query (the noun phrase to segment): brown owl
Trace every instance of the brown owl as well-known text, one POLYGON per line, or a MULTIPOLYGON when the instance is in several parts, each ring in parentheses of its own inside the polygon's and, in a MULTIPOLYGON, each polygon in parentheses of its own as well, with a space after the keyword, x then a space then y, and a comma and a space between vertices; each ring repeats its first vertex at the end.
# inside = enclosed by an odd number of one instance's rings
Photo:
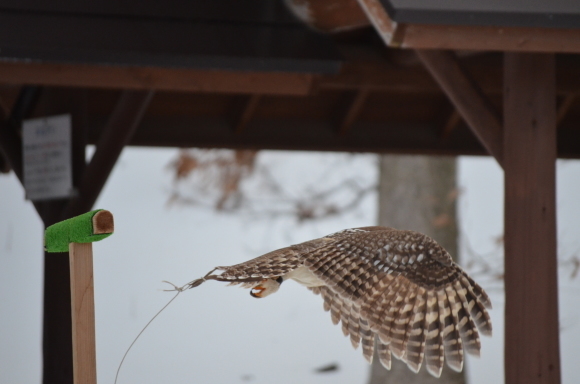
POLYGON ((208 280, 223 281, 249 288, 252 297, 263 298, 276 292, 284 281, 293 279, 323 297, 325 310, 330 312, 334 324, 341 322, 344 335, 349 336, 354 347, 362 344, 363 354, 368 361, 372 361, 375 345, 382 365, 390 369, 392 355, 406 363, 411 370, 418 372, 424 360, 428 371, 434 376, 439 377, 445 360, 451 369, 462 371, 464 351, 479 356, 480 346, 479 332, 491 336, 492 325, 486 308, 491 308, 489 297, 452 259, 448 252, 432 239, 418 232, 375 226, 344 230, 321 238, 277 250, 240 264, 226 267, 218 267, 205 276, 186 285, 184 289, 193 288, 208 280), (216 270, 224 271, 218 275, 211 274, 216 270))

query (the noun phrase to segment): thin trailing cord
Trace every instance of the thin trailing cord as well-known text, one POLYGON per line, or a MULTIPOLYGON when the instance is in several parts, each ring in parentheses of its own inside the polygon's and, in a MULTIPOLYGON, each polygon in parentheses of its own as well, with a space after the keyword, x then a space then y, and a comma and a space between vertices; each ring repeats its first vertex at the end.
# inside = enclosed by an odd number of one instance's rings
POLYGON ((133 346, 142 334, 148 327, 158 316, 162 312, 176 299, 179 294, 188 289, 194 288, 200 285, 204 282, 208 280, 205 279, 218 268, 214 268, 213 270, 209 272, 203 277, 199 279, 194 280, 180 287, 172 283, 167 281, 162 282, 172 285, 173 289, 163 291, 175 291, 177 292, 173 298, 159 310, 143 328, 135 338, 128 348, 123 357, 118 367, 115 377, 114 383, 116 384, 117 382, 120 371, 126 357, 133 346))
POLYGON ((177 289, 176 288, 177 292, 174 297, 153 316, 153 317, 144 327, 139 333, 128 348, 123 357, 118 367, 116 374, 114 383, 116 384, 119 374, 121 368, 123 364, 126 357, 133 346, 140 336, 162 311, 166 309, 177 297, 179 294, 183 292, 183 290, 181 289, 177 289))

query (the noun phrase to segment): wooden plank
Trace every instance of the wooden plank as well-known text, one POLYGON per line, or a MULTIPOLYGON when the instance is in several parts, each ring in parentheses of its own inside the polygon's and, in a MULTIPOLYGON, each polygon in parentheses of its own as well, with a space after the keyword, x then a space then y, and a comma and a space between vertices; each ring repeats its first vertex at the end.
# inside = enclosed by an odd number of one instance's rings
POLYGON ((394 47, 420 49, 507 51, 538 52, 580 53, 580 29, 548 28, 477 26, 446 25, 397 23, 390 18, 380 0, 358 0, 377 31, 387 45, 394 47), (397 30, 404 27, 403 32, 397 30))
POLYGON ((400 47, 404 48, 427 49, 460 49, 492 51, 542 52, 571 53, 580 53, 580 29, 532 28, 469 26, 445 26, 412 24, 407 27, 405 38, 400 47))
POLYGON ((501 165, 503 160, 502 129, 501 122, 498 114, 476 83, 463 68, 452 53, 444 51, 417 50, 416 53, 447 95, 458 111, 487 150, 501 165))
POLYGON ((153 95, 154 91, 125 91, 121 96, 118 103, 100 137, 94 154, 85 171, 78 189, 78 195, 71 199, 62 215, 63 220, 91 210, 124 147, 131 139, 138 126, 153 95))
POLYGON ((94 293, 93 278, 93 256, 91 243, 70 243, 69 248, 69 253, 71 280, 71 300, 73 355, 74 384, 96 384, 96 358, 95 325, 94 293))
POLYGON ((560 384, 559 328, 558 309, 555 173, 556 147, 556 111, 554 55, 536 54, 505 53, 504 142, 505 208, 505 382, 511 384, 560 384))
POLYGON ((304 95, 309 94, 313 76, 309 74, 274 72, 246 72, 203 70, 176 68, 82 65, 46 63, 0 62, 0 83, 19 85, 40 85, 119 89, 147 90, 151 89, 180 91, 220 93, 250 93, 273 94, 304 95))

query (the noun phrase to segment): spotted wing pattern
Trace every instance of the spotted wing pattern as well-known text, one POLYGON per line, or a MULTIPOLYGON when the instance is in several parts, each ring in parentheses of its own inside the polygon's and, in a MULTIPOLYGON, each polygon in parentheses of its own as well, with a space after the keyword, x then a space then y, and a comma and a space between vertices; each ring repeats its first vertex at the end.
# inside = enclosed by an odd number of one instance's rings
POLYGON ((390 367, 390 354, 406 362, 410 369, 417 372, 425 360, 427 370, 434 376, 440 376, 444 361, 454 370, 461 371, 463 364, 463 351, 479 355, 480 345, 479 332, 489 336, 492 330, 489 316, 486 309, 491 307, 491 302, 483 290, 453 261, 448 253, 432 239, 419 233, 382 227, 368 227, 353 231, 333 242, 318 248, 304 256, 304 264, 327 285, 318 289, 335 322, 342 321, 343 333, 347 330, 355 347, 365 336, 368 340, 363 343, 363 354, 367 357, 372 352, 371 339, 378 338, 378 351, 384 365, 390 367))

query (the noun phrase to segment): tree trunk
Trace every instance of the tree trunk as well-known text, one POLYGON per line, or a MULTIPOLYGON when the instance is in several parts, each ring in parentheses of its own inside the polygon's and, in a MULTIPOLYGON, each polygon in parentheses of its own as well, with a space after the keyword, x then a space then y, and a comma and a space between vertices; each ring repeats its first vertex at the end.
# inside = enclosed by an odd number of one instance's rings
MULTIPOLYGON (((440 244, 457 260, 457 248, 456 198, 458 194, 456 183, 456 159, 451 157, 386 155, 381 157, 379 192, 379 224, 400 229, 408 229, 423 233, 433 238, 440 244)), ((464 372, 458 373, 445 366, 439 379, 433 377, 426 371, 424 363, 418 374, 413 373, 403 362, 393 358, 391 372, 384 369, 375 353, 370 375, 369 384, 411 384, 415 383, 428 384, 462 384, 466 382, 464 372)))

